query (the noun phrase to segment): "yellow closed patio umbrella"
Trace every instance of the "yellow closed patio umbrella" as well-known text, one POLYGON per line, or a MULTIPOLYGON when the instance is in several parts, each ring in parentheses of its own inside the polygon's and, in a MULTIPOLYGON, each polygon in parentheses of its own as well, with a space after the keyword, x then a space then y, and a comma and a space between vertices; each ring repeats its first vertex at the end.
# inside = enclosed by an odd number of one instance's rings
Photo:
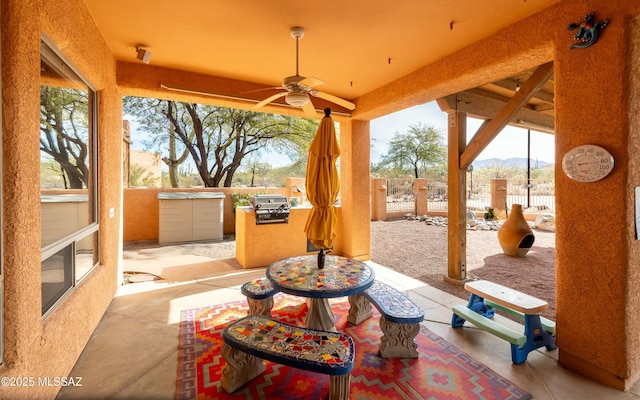
POLYGON ((324 250, 332 249, 337 223, 337 216, 334 204, 338 197, 340 183, 337 168, 335 164, 337 159, 341 155, 335 132, 334 122, 330 116, 331 108, 326 108, 324 117, 319 125, 317 133, 310 146, 306 174, 306 187, 307 197, 311 204, 312 208, 305 226, 305 233, 312 245, 320 249, 318 257, 318 268, 324 268, 324 250))

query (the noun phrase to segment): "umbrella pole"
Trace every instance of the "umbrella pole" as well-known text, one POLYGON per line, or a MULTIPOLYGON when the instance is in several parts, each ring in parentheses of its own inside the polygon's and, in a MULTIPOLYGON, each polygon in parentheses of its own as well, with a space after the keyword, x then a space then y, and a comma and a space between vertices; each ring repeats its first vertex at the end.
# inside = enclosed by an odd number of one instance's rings
POLYGON ((324 268, 325 260, 325 253, 324 253, 322 248, 321 248, 318 254, 317 265, 319 270, 324 268))

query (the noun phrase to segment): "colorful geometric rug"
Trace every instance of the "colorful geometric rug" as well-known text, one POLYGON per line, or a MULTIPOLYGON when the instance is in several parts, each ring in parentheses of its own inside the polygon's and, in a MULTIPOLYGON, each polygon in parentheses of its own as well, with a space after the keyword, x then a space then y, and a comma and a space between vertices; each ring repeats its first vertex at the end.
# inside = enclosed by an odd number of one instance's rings
MULTIPOLYGON (((484 365, 474 360, 423 326, 416 340, 419 346, 419 357, 415 359, 383 359, 378 356, 378 347, 382 334, 379 328, 379 313, 374 309, 374 316, 355 327, 346 322, 350 303, 343 301, 330 300, 336 319, 336 329, 353 337, 356 349, 356 361, 353 369, 350 388, 352 400, 433 399, 441 400, 450 399, 468 400, 473 399, 530 399, 531 395, 525 392, 484 365)), ((221 372, 225 362, 220 355, 221 333, 229 322, 246 316, 247 301, 237 301, 219 305, 182 311, 180 337, 176 399, 300 399, 309 400, 324 399, 328 397, 329 379, 327 375, 314 373, 268 362, 264 373, 236 391, 232 396, 220 387, 221 372)), ((305 299, 279 293, 274 297, 275 304, 271 317, 288 323, 301 325, 307 309, 305 299)))

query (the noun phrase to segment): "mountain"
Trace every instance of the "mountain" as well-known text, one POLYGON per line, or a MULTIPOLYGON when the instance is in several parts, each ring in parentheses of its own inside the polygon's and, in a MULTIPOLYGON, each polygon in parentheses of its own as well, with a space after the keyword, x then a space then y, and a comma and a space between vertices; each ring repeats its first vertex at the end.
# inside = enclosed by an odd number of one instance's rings
MULTIPOLYGON (((512 158, 506 159, 490 158, 492 159, 477 160, 472 163, 474 169, 495 166, 525 168, 527 167, 527 158, 512 158)), ((547 166, 551 166, 554 164, 543 161, 532 159, 531 162, 531 168, 542 168, 547 166)))

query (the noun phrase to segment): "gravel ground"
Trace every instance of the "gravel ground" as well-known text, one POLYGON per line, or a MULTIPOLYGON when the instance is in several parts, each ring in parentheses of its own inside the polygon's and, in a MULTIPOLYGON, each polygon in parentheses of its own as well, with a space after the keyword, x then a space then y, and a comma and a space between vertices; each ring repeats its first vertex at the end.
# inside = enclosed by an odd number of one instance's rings
MULTIPOLYGON (((555 233, 534 229, 535 243, 526 256, 521 258, 504 255, 497 239, 497 231, 467 231, 467 277, 471 279, 485 279, 504 285, 547 301, 550 308, 542 315, 555 321, 555 233)), ((397 220, 393 221, 371 221, 371 256, 373 261, 424 282, 432 286, 468 301, 468 294, 462 286, 447 282, 443 278, 447 273, 447 228, 429 225, 419 221, 397 220)))

